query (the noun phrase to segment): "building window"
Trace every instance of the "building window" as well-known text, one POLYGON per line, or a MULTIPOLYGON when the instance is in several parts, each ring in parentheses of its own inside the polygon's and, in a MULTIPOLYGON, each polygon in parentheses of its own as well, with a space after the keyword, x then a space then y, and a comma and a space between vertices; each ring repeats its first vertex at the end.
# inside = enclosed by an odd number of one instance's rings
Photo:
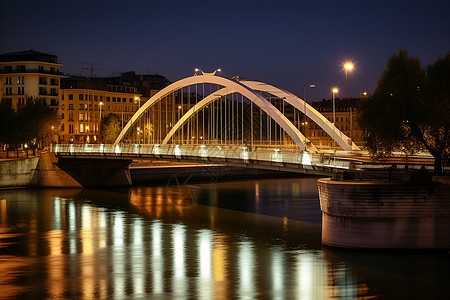
POLYGON ((80 124, 80 125, 79 129, 80 127, 79 132, 82 133, 84 132, 84 125, 82 124, 80 124))
POLYGON ((18 76, 17 79, 17 84, 23 84, 24 82, 24 76, 18 76))
POLYGON ((74 132, 73 129, 73 124, 69 124, 69 133, 73 133, 74 132))
POLYGON ((60 127, 62 132, 64 132, 65 127, 64 129, 64 123, 60 125, 62 126, 60 127))
POLYGON ((129 99, 130 104, 133 100, 132 98, 129 98, 129 99))
POLYGON ((106 101, 109 102, 110 102, 110 97, 106 97, 106 101))
POLYGON ((79 113, 79 121, 83 121, 84 120, 84 116, 83 113, 79 113))
POLYGON ((73 104, 69 104, 68 110, 73 110, 73 104))
POLYGON ((24 87, 18 87, 18 95, 24 95, 24 87))
POLYGON ((64 117, 64 113, 61 114, 61 118, 63 121, 64 117))
POLYGON ((94 95, 94 101, 98 101, 98 95, 94 95))
POLYGON ((79 104, 79 110, 84 110, 84 104, 79 104))
POLYGON ((73 121, 74 120, 73 115, 73 113, 69 113, 69 118, 68 119, 69 121, 73 121))
POLYGON ((83 99, 84 95, 83 94, 79 94, 79 100, 85 100, 83 99))
POLYGON ((112 97, 112 102, 116 102, 116 97, 112 97))
POLYGON ((71 100, 73 100, 73 94, 69 94, 69 95, 68 99, 71 100))

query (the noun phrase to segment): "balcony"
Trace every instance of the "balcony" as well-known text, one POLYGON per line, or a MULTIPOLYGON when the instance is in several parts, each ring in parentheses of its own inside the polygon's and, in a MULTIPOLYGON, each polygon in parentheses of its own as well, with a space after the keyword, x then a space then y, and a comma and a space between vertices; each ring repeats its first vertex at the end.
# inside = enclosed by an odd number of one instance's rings
POLYGON ((25 73, 30 73, 43 74, 58 75, 62 76, 65 74, 64 73, 57 70, 53 70, 34 69, 24 68, 26 69, 21 68, 17 69, 18 68, 14 69, 4 69, 0 70, 0 74, 6 74, 25 73))

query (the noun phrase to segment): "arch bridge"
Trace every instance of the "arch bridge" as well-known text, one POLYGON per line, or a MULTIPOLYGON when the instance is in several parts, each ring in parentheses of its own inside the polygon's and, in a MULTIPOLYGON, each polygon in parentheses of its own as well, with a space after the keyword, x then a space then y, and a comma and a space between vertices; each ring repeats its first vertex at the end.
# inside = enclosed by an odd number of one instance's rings
POLYGON ((64 158, 154 159, 221 163, 282 170, 294 170, 307 173, 330 174, 335 169, 352 169, 352 160, 333 155, 318 149, 305 135, 305 126, 301 127, 302 121, 314 122, 331 138, 339 151, 347 153, 359 150, 349 137, 337 129, 335 125, 302 99, 289 92, 262 82, 247 80, 237 76, 232 79, 217 76, 213 73, 204 73, 179 80, 166 87, 141 105, 125 126, 113 144, 105 145, 56 145, 53 150, 57 156, 64 158))

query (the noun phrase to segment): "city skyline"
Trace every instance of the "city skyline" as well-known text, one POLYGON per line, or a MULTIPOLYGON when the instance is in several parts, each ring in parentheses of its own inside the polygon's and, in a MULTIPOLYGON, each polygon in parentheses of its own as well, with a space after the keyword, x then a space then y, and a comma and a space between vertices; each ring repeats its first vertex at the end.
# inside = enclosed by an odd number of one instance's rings
POLYGON ((403 48, 408 50, 411 56, 420 58, 425 68, 447 53, 450 48, 450 21, 445 17, 450 5, 443 1, 428 1, 426 6, 420 1, 379 1, 375 3, 356 1, 322 1, 304 4, 291 1, 281 1, 274 3, 267 1, 231 1, 223 2, 195 1, 185 2, 173 0, 160 3, 137 1, 125 6, 121 2, 91 1, 64 2, 48 1, 36 3, 29 1, 18 3, 7 0, 0 4, 2 10, 7 12, 0 22, 5 42, 0 47, 0 53, 20 51, 31 49, 56 55, 63 66, 62 71, 66 74, 93 76, 113 76, 127 71, 163 75, 173 82, 193 74, 196 67, 210 73, 219 67, 223 70, 219 75, 229 78, 238 75, 270 83, 292 92, 303 98, 305 85, 316 84, 315 88, 306 90, 308 102, 331 98, 331 88, 340 87, 339 97, 345 97, 346 76, 343 65, 350 60, 355 68, 348 72, 348 85, 349 97, 358 97, 364 90, 372 94, 389 58, 403 48))

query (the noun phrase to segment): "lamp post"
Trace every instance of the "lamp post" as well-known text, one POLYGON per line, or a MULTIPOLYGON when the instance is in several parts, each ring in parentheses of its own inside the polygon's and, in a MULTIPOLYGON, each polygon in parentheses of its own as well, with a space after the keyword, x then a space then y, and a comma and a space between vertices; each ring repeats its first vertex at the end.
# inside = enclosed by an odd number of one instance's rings
POLYGON ((304 85, 304 100, 303 98, 304 102, 304 123, 303 121, 302 125, 305 125, 305 139, 307 138, 306 133, 306 127, 307 129, 306 125, 308 124, 306 119, 307 115, 306 110, 306 91, 307 87, 311 88, 315 88, 315 84, 310 84, 307 86, 308 85, 304 85))
POLYGON ((349 104, 348 87, 348 71, 350 71, 353 69, 353 65, 351 62, 347 62, 344 66, 345 71, 346 83, 346 95, 347 107, 349 115, 350 127, 350 139, 352 139, 352 112, 349 104))
POLYGON ((101 100, 99 103, 99 119, 98 130, 97 128, 98 132, 100 132, 100 128, 102 117, 102 109, 103 103, 101 100))
POLYGON ((336 126, 335 119, 336 121, 335 114, 335 94, 339 93, 337 88, 333 88, 332 91, 333 109, 333 148, 335 151, 335 132, 336 126))
MULTIPOLYGON (((133 98, 135 99, 135 105, 137 101, 138 104, 138 112, 140 109, 140 97, 135 96, 137 97, 133 98)), ((139 129, 141 126, 141 119, 139 116, 138 133, 138 138, 139 136, 139 129)), ((138 143, 140 144, 140 137, 138 143)))
POLYGON ((220 68, 215 70, 215 71, 211 73, 207 73, 198 68, 195 68, 194 72, 194 76, 197 76, 197 73, 200 72, 201 72, 202 75, 208 75, 213 76, 217 73, 215 72, 221 72, 221 69, 220 68))
POLYGON ((353 68, 353 64, 349 62, 347 62, 347 64, 346 62, 344 66, 346 81, 346 97, 348 100, 348 71, 351 71, 353 68))

